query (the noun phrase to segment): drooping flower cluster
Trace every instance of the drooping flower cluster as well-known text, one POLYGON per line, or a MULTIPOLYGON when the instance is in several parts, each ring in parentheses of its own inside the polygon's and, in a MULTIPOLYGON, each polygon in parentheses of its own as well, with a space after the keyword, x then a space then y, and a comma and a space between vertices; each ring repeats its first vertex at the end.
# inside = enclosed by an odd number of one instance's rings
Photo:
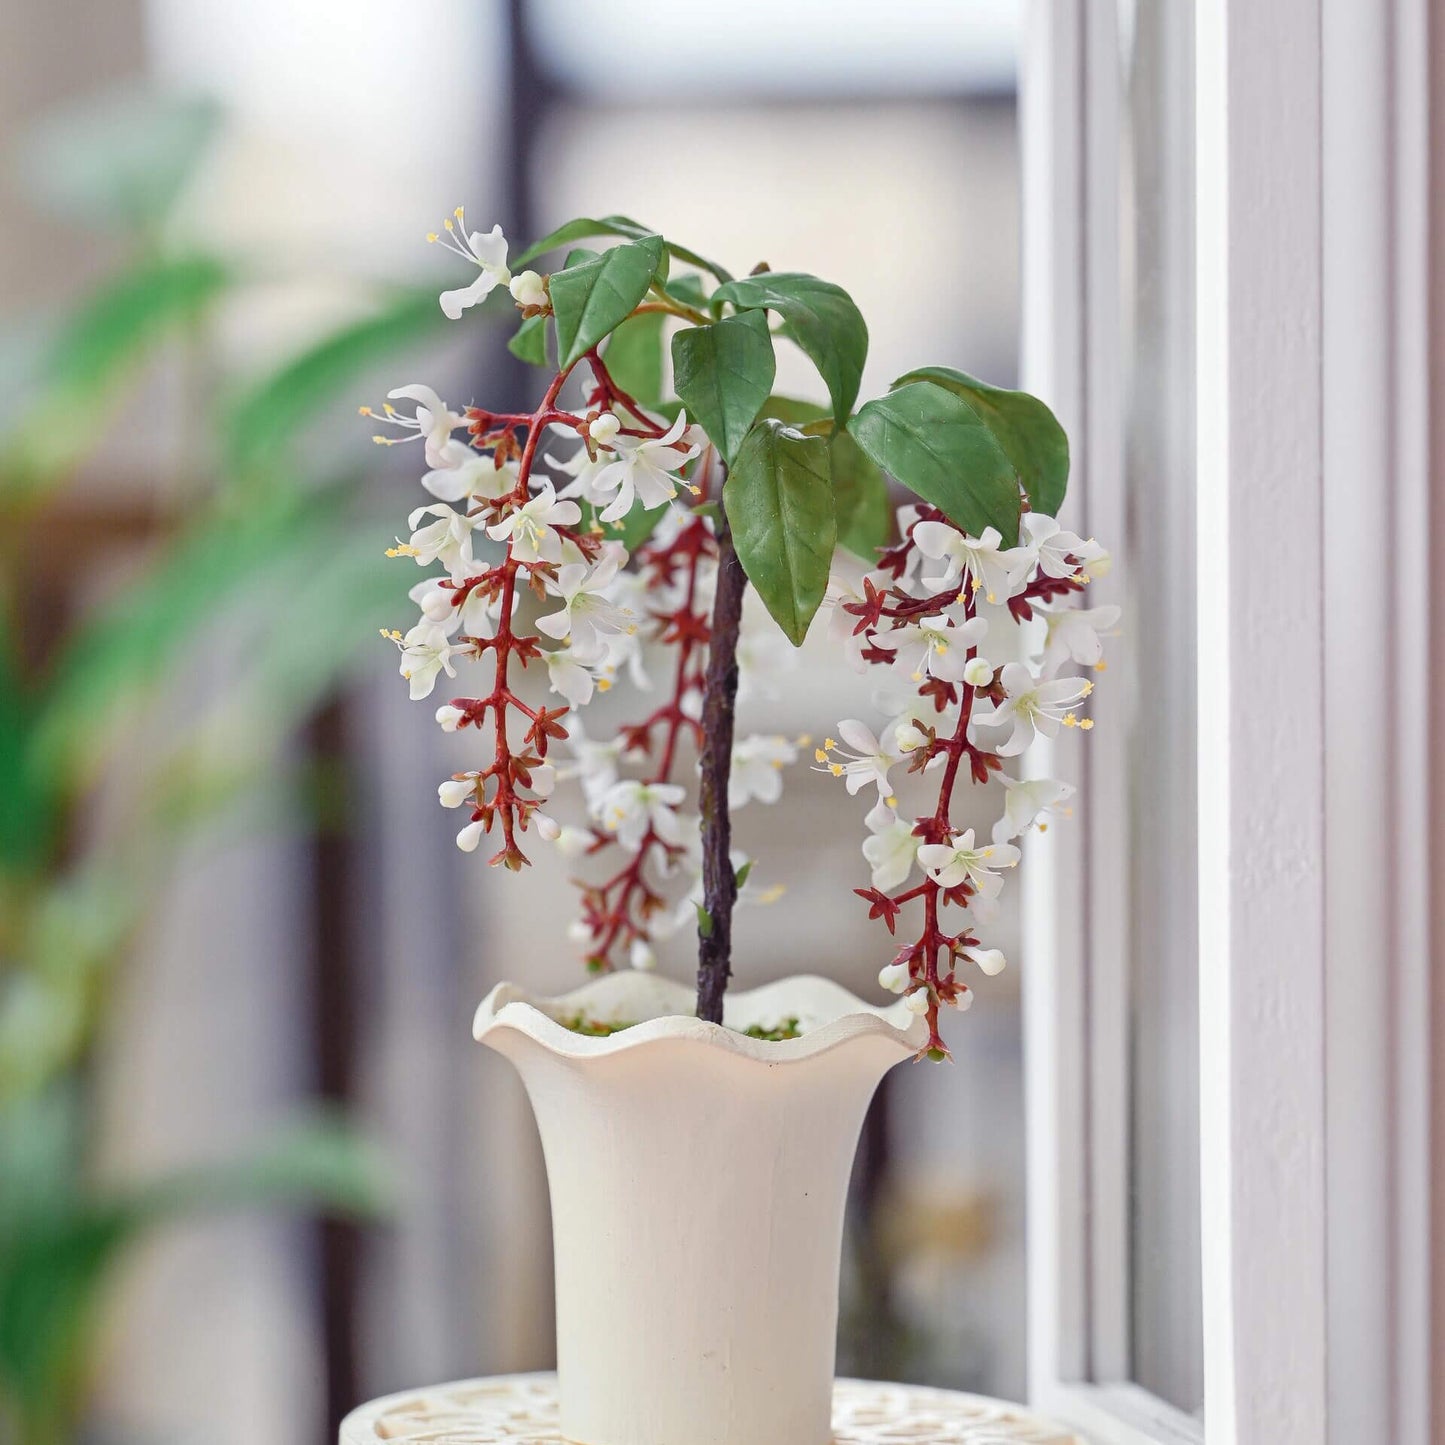
POLYGON ((917 906, 918 929, 879 974, 881 986, 903 995, 911 1010, 928 1018, 930 1052, 947 1052, 937 1026, 940 1006, 969 1007, 972 994, 957 972, 962 962, 994 975, 1006 965, 1001 951, 983 946, 978 933, 995 915, 1006 872, 1020 861, 1015 839, 1062 810, 1074 788, 1056 780, 1019 780, 1003 774, 1004 761, 1023 752, 1036 737, 1094 725, 1078 711, 1094 689, 1094 679, 1070 671, 1075 664, 1093 672, 1104 669, 1102 640, 1120 620, 1117 606, 1073 606, 1111 559, 1097 543, 1066 532, 1052 516, 1024 512, 1018 546, 1005 548, 996 528, 971 537, 934 507, 906 506, 897 514, 901 539, 857 585, 836 577, 829 590, 833 632, 858 670, 877 668, 886 680, 874 697, 885 722, 877 733, 857 719, 844 720, 816 752, 816 763, 870 801, 863 852, 871 871, 871 886, 855 890, 894 934, 908 905, 917 906), (1006 790, 1004 810, 986 841, 953 825, 954 788, 965 771, 975 785, 997 777, 1006 790), (930 810, 914 817, 900 816, 894 774, 935 777, 930 810))
MULTIPOLYGON (((361 411, 399 433, 374 438, 381 445, 422 439, 427 467, 420 482, 436 501, 409 514, 409 535, 387 551, 431 570, 409 593, 421 614, 406 632, 391 632, 413 700, 431 697, 442 677, 458 680, 460 665, 491 660, 487 691, 449 698, 435 713, 445 731, 477 730, 491 749, 487 765, 443 780, 438 789, 441 805, 467 814, 456 843, 469 853, 496 827, 502 844, 489 861, 517 871, 528 862, 520 837, 530 829, 574 860, 618 854, 618 867, 600 882, 581 882, 581 915, 570 931, 592 969, 652 966, 654 941, 697 919, 702 849, 689 774, 698 745, 717 549, 711 512, 722 478, 716 451, 680 409, 674 417, 656 415, 621 390, 595 347, 576 368, 562 367, 534 413, 494 413, 472 406, 454 412, 428 385, 398 387, 381 412, 361 411), (587 736, 579 713, 622 677, 656 703, 605 741, 587 736), (586 824, 565 826, 546 810, 559 780, 579 783, 586 824), (616 528, 645 512, 651 531, 630 554, 616 528), (528 702, 519 675, 529 670, 545 679, 550 703, 528 702), (582 403, 569 411, 559 401, 569 379, 581 381, 582 403), (665 653, 666 682, 654 682, 650 664, 665 653), (535 634, 519 626, 533 612, 535 634)), ((446 243, 481 269, 475 283, 442 296, 442 309, 453 319, 505 284, 525 317, 546 312, 547 292, 534 271, 510 276, 501 232, 466 234, 461 210, 446 225, 446 243)), ((797 759, 797 746, 780 737, 752 736, 738 740, 728 801, 778 800, 783 766, 797 759)), ((750 615, 740 652, 745 686, 791 651, 766 616, 750 615)), ((740 877, 746 879, 748 860, 734 856, 740 877)))

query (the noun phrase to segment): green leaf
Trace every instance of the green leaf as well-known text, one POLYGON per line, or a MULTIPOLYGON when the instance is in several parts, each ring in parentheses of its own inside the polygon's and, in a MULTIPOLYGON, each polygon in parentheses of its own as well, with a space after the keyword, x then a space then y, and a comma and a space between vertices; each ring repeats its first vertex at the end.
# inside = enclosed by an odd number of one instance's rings
POLYGON ((606 345, 603 359, 614 382, 636 400, 647 405, 656 405, 662 399, 663 381, 662 329, 666 318, 662 312, 650 312, 631 317, 615 330, 606 345))
POLYGON ((807 437, 777 420, 763 419, 755 424, 742 443, 723 489, 724 506, 740 563, 775 620, 796 647, 801 645, 825 594, 836 538, 836 520, 827 441, 819 437, 807 437))
POLYGON ((379 366, 439 335, 450 325, 437 306, 434 288, 401 293, 371 314, 341 328, 309 346, 248 389, 230 405, 222 426, 229 459, 240 474, 256 474, 277 468, 286 450, 308 426, 331 416, 338 420, 348 411, 354 420, 354 388, 379 366))
POLYGON ((765 311, 751 311, 728 317, 712 325, 687 328, 673 335, 674 390, 730 465, 769 394, 775 374, 774 350, 765 311))
MULTIPOLYGON (((581 218, 566 223, 526 249, 511 262, 511 270, 516 273, 541 256, 577 240, 607 235, 637 240, 656 234, 653 230, 626 217, 615 215, 599 219, 581 218)), ((679 245, 667 241, 667 250, 677 260, 710 272, 721 281, 731 280, 730 274, 718 265, 679 245)))
POLYGON ((37 379, 36 395, 4 442, 0 473, 0 490, 22 495, 40 491, 90 454, 103 434, 105 416, 118 400, 118 393, 162 341, 199 320, 233 280, 228 268, 212 256, 190 256, 148 262, 105 285, 80 304, 55 338, 37 379))
POLYGON ((991 526, 997 528, 1007 546, 1016 544, 1021 506, 1016 469, 975 407, 963 398, 930 381, 913 382, 863 405, 847 427, 866 455, 925 500, 940 508, 951 521, 975 537, 991 526))
POLYGON ((911 372, 894 383, 894 389, 922 379, 941 385, 974 407, 1012 463, 1033 510, 1056 515, 1065 497, 1070 465, 1068 436, 1048 406, 1029 393, 994 387, 953 368, 928 366, 911 372))
POLYGON ((710 300, 701 277, 695 274, 681 274, 668 280, 665 290, 670 297, 682 303, 706 311, 710 305, 710 300))
POLYGON ((813 360, 829 391, 835 418, 847 417, 856 401, 868 347, 867 325, 854 302, 842 288, 805 273, 762 273, 719 286, 712 299, 730 302, 741 310, 766 308, 777 312, 784 318, 786 334, 813 360))
POLYGON ((541 314, 524 320, 518 330, 508 341, 508 349, 512 354, 528 364, 539 366, 546 366, 546 332, 547 318, 541 314))
POLYGON ((698 924, 698 932, 700 937, 706 939, 712 936, 714 925, 710 912, 700 903, 694 903, 698 924))
POLYGON ((837 514, 838 544, 869 564, 877 562, 877 552, 888 540, 892 527, 892 515, 886 482, 879 468, 862 450, 847 430, 838 430, 830 438, 831 466, 837 514))
POLYGON ((655 235, 611 248, 597 258, 552 274, 549 287, 556 325, 561 367, 570 367, 614 330, 646 295, 662 254, 662 238, 655 235))

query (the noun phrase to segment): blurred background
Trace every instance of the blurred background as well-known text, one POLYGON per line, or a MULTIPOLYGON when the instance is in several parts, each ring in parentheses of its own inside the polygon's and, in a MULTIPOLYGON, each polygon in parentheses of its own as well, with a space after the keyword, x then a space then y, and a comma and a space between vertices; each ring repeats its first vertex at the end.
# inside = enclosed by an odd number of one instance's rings
MULTIPOLYGON (((344 7, 307 0, 0 0, 4 203, 0 207, 0 1215, 0 1433, 25 1445, 97 1441, 317 1444, 360 1399, 425 1381, 549 1365, 552 1327, 545 1179, 529 1110, 508 1066, 469 1041, 473 1006, 503 976, 561 989, 582 977, 563 935, 564 866, 541 856, 525 878, 499 877, 456 849, 433 789, 467 754, 407 698, 377 627, 404 619, 406 576, 380 556, 419 493, 412 457, 372 447, 355 408, 410 380, 503 410, 532 402, 538 383, 504 349, 511 325, 493 313, 448 326, 434 297, 457 276, 422 238, 459 203, 520 243, 577 214, 628 213, 744 273, 757 261, 816 272, 853 292, 873 334, 864 394, 925 359, 1010 384, 1017 379, 1019 196, 1015 93, 1021 0, 896 0, 885 19, 863 2, 670 6, 659 0, 359 0, 344 7)), ((953 1026, 954 1066, 896 1070, 867 1121, 850 1211, 839 1369, 1020 1397, 1024 1393, 1022 1098, 1017 970, 1010 967, 953 1026)), ((738 983, 818 970, 870 994, 887 944, 838 898, 864 878, 859 810, 827 779, 799 766, 779 810, 744 812, 740 835, 786 898, 739 917, 738 983)), ((823 731, 867 702, 825 646, 808 646, 775 697, 749 701, 743 727, 792 734, 823 731)), ((1014 959, 1018 920, 1004 916, 999 941, 1014 959)), ((778 390, 815 391, 801 363, 778 390)))

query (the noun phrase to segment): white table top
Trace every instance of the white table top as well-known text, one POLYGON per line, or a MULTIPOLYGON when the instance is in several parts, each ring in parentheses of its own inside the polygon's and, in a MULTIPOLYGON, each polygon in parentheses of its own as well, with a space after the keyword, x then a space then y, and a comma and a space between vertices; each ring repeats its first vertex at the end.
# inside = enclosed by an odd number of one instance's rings
MULTIPOLYGON (((406 1392, 370 1402, 348 1415, 340 1430, 341 1445, 380 1445, 384 1442, 410 1442, 425 1445, 566 1445, 558 1429, 556 1377, 548 1373, 475 1379, 406 1392)), ((876 1382, 838 1380, 835 1389, 834 1417, 835 1445, 1033 1445, 1085 1445, 1079 1436, 1028 1414, 1022 1407, 972 1394, 876 1382)))

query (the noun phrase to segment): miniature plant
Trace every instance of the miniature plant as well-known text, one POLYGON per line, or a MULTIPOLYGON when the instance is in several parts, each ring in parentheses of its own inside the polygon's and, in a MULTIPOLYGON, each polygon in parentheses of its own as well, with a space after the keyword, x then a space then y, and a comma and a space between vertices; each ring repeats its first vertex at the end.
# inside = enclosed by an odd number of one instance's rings
POLYGON ((815 763, 872 800, 863 848, 872 886, 855 890, 891 933, 917 919, 879 980, 930 1022, 929 1053, 944 1056, 938 1009, 971 1002, 960 964, 996 974, 1004 957, 978 938, 1018 852, 1014 840, 1069 797, 1067 783, 1003 778, 1002 765, 1038 735, 1093 724, 1077 712, 1094 685, 1069 667, 1103 668, 1101 636, 1117 622, 1118 608, 1073 606, 1109 557, 1056 523, 1069 472, 1067 438, 1044 403, 943 367, 920 368, 857 408, 869 334, 845 291, 810 275, 759 268, 743 279, 623 217, 572 221, 527 250, 510 270, 501 230, 469 233, 459 208, 439 239, 478 272, 440 302, 454 320, 496 290, 509 291, 523 319, 510 347, 551 377, 531 414, 448 407, 428 386, 401 386, 377 418, 394 428, 377 442, 422 441, 433 503, 417 508, 392 553, 444 569, 411 589, 422 617, 395 641, 413 698, 425 698, 464 661, 490 660, 485 691, 451 698, 436 713, 444 730, 475 729, 488 739, 484 764, 441 783, 440 802, 469 813, 457 843, 469 852, 494 833, 493 865, 522 868, 529 831, 598 871, 581 883, 581 917, 571 930, 592 970, 652 965, 654 941, 695 920, 699 940, 698 1017, 719 1021, 730 964, 732 911, 753 867, 730 847, 730 812, 752 800, 775 802, 800 745, 782 737, 734 737, 738 684, 757 686, 826 605, 837 650, 857 670, 876 669, 881 727, 845 719, 815 752, 815 763), (997 773, 1006 791, 1004 812, 986 841, 952 823, 957 783, 987 784, 997 773), (622 678, 648 697, 635 719, 607 738, 584 733, 579 711, 622 678), (798 346, 816 366, 830 400, 827 408, 773 394, 777 343, 798 346), (565 827, 546 810, 557 782, 579 780, 588 823, 565 827), (925 812, 900 814, 893 773, 920 774, 931 788, 925 812), (614 239, 605 250, 573 249, 550 275, 521 267, 599 236, 614 239), (892 525, 885 472, 916 494, 892 525), (546 676, 552 703, 519 692, 528 669, 546 676), (664 329, 671 330, 672 392, 663 394, 664 329), (696 812, 689 810, 688 749, 697 754, 696 812), (763 606, 744 607, 749 584, 763 606), (546 438, 575 444, 558 454, 546 438))

